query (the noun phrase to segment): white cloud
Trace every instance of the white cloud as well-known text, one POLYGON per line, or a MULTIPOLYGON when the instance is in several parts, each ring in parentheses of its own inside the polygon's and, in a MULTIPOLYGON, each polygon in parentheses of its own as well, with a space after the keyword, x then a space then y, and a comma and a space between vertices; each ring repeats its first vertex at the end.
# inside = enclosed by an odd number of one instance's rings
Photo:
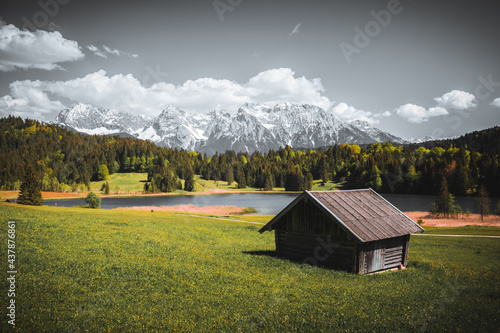
POLYGON ((332 113, 345 121, 361 120, 365 121, 371 124, 376 124, 380 122, 380 121, 376 119, 385 116, 385 114, 374 114, 371 112, 358 109, 352 106, 350 106, 345 103, 340 103, 331 108, 332 113))
POLYGON ((9 115, 20 116, 26 118, 43 119, 53 113, 56 113, 66 107, 59 101, 51 101, 47 94, 40 90, 35 86, 26 86, 19 84, 15 86, 11 86, 11 92, 13 96, 7 95, 0 98, 0 115, 4 116, 9 115))
POLYGON ((497 98, 494 100, 493 101, 491 104, 493 106, 500 108, 500 97, 498 98, 497 98))
POLYGON ((100 57, 107 58, 107 55, 103 52, 97 47, 92 44, 90 44, 86 46, 88 50, 90 50, 95 55, 100 57))
POLYGON ((119 56, 125 55, 131 58, 138 58, 138 55, 129 53, 115 49, 109 47, 105 45, 102 46, 102 50, 98 47, 92 44, 90 44, 86 46, 88 50, 90 50, 94 55, 105 58, 108 58, 108 54, 119 56))
POLYGON ((275 105, 284 101, 300 104, 312 104, 327 109, 333 104, 327 97, 322 95, 324 88, 319 78, 309 80, 304 77, 295 78, 295 72, 288 68, 280 68, 278 69, 273 69, 262 72, 250 79, 246 85, 240 85, 240 90, 237 95, 249 96, 251 102, 275 105))
POLYGON ((64 69, 58 64, 62 62, 76 61, 85 57, 80 49, 77 42, 65 39, 58 31, 49 32, 40 30, 33 32, 20 30, 13 25, 7 25, 2 21, 0 21, 0 71, 13 71, 17 69, 29 69, 31 68, 49 70, 64 69))
POLYGON ((295 77, 295 73, 288 67, 261 72, 244 83, 221 79, 203 78, 188 81, 179 85, 163 82, 154 84, 150 87, 146 87, 137 79, 131 75, 116 75, 110 76, 103 70, 75 79, 64 81, 16 81, 10 85, 11 94, 2 98, 4 103, 0 105, 0 110, 9 110, 13 113, 33 118, 33 114, 44 115, 45 120, 53 120, 58 112, 65 108, 62 101, 86 103, 136 114, 158 115, 165 107, 172 105, 189 112, 208 112, 218 108, 234 112, 244 103, 260 103, 272 106, 284 102, 316 105, 325 109, 330 109, 343 120, 364 120, 373 124, 378 123, 380 118, 390 116, 390 111, 378 114, 357 109, 344 103, 335 105, 326 97, 322 95, 324 90, 320 79, 308 79, 304 77, 295 77))
POLYGON ((300 23, 296 25, 293 30, 289 35, 290 37, 294 35, 295 34, 299 33, 299 28, 300 28, 302 23, 300 23))
POLYGON ((464 110, 472 108, 476 106, 476 101, 474 95, 467 92, 462 91, 458 90, 454 90, 439 97, 433 98, 438 104, 438 106, 447 109, 464 110))
POLYGON ((423 107, 412 104, 405 104, 396 109, 395 113, 413 123, 421 123, 429 120, 429 118, 448 114, 447 110, 441 107, 434 107, 427 110, 423 107))

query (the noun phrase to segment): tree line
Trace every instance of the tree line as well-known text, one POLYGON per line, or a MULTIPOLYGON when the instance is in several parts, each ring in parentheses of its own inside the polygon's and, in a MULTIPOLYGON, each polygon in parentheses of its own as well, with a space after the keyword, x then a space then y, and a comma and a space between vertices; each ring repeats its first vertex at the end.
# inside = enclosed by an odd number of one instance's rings
POLYGON ((417 145, 404 145, 394 146, 389 142, 363 146, 347 144, 308 150, 295 150, 288 146, 275 151, 247 153, 229 151, 208 156, 197 152, 159 147, 148 141, 99 135, 82 135, 55 125, 10 116, 0 119, 0 190, 19 190, 26 166, 32 165, 39 177, 42 190, 53 191, 75 191, 88 189, 91 181, 105 178, 107 174, 130 172, 148 172, 148 180, 144 187, 144 192, 170 192, 179 189, 194 191, 194 176, 199 175, 206 180, 225 181, 241 188, 249 186, 266 190, 277 188, 293 191, 312 189, 313 180, 332 181, 343 184, 345 188, 370 188, 382 192, 425 194, 438 194, 444 176, 450 192, 456 195, 475 194, 481 185, 493 196, 500 196, 500 128, 496 127, 486 130, 471 133, 454 140, 428 142, 417 145))

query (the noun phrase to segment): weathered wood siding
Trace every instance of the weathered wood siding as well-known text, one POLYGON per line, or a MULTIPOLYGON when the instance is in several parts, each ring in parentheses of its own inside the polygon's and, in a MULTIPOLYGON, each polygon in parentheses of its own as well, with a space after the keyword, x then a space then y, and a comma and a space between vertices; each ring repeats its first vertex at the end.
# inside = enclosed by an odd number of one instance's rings
POLYGON ((359 272, 365 274, 388 269, 395 268, 401 265, 406 267, 409 239, 409 235, 376 241, 365 243, 360 246, 360 250, 358 254, 359 262, 359 272))
POLYGON ((299 203, 292 209, 284 215, 275 227, 275 235, 277 255, 283 257, 298 261, 315 265, 324 266, 347 271, 354 271, 356 268, 357 257, 356 256, 357 242, 350 236, 336 223, 318 207, 310 202, 303 201, 299 203))

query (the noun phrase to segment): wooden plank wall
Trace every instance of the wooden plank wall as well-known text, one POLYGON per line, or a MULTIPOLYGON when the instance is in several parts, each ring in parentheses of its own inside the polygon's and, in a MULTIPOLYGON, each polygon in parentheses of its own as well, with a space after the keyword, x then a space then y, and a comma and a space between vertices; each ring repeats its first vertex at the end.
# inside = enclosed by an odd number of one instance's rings
POLYGON ((365 274, 371 273, 376 271, 389 269, 397 267, 400 265, 406 266, 407 248, 409 238, 409 235, 405 236, 365 243, 361 245, 358 255, 359 264, 358 265, 360 273, 365 274))
POLYGON ((353 255, 355 248, 354 242, 339 238, 334 238, 326 236, 307 235, 296 233, 276 231, 277 256, 286 258, 303 263, 306 263, 319 266, 323 266, 346 271, 353 271, 353 255))
POLYGON ((342 270, 351 271, 355 270, 356 256, 355 246, 356 241, 318 207, 312 203, 303 201, 299 203, 281 218, 275 227, 276 232, 275 236, 277 255, 283 257, 302 262, 306 262, 310 264, 329 267, 342 270))

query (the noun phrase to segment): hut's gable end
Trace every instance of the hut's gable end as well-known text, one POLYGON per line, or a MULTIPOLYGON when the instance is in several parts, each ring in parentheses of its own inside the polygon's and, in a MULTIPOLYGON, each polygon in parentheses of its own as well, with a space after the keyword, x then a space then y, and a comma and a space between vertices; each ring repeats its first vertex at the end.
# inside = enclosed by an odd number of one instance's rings
POLYGON ((304 198, 280 218, 272 227, 277 231, 288 233, 295 233, 304 235, 332 237, 338 239, 352 239, 331 216, 329 216, 321 209, 310 200, 304 198))
POLYGON ((376 241, 364 243, 360 246, 360 252, 358 257, 359 261, 358 271, 364 274, 400 267, 406 267, 409 242, 409 235, 399 237, 376 241))

